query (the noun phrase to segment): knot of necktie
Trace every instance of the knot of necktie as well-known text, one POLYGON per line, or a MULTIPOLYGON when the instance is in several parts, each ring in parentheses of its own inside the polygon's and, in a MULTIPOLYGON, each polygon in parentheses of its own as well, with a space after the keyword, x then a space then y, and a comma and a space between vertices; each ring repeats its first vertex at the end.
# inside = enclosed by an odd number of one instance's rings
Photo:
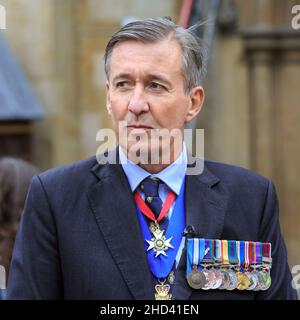
POLYGON ((162 201, 159 196, 158 190, 159 188, 159 184, 160 184, 164 183, 162 181, 156 178, 146 178, 146 179, 142 181, 140 187, 145 196, 145 201, 156 217, 157 219, 161 210, 163 205, 162 201))

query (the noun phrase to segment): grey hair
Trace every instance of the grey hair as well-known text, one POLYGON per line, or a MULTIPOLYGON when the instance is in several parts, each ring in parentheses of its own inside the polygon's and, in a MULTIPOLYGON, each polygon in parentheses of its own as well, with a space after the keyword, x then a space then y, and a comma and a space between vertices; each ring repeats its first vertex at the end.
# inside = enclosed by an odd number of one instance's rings
POLYGON ((109 79, 110 63, 113 49, 117 43, 129 40, 140 41, 144 43, 154 43, 165 39, 176 40, 182 48, 182 73, 184 80, 184 90, 187 95, 191 89, 201 84, 206 72, 206 61, 205 46, 195 34, 192 30, 195 30, 195 26, 188 29, 185 29, 176 25, 169 17, 160 17, 158 18, 151 18, 143 20, 140 20, 129 23, 124 26, 112 36, 106 47, 104 58, 105 66, 105 71, 107 79, 109 79))

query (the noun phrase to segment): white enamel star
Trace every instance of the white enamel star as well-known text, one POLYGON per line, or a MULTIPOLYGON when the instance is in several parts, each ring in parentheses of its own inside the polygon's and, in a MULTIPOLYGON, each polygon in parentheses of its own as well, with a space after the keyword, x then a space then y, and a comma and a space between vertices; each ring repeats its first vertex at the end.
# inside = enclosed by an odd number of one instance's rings
POLYGON ((155 230, 157 231, 153 232, 154 237, 150 240, 146 240, 149 245, 147 251, 153 249, 156 253, 155 257, 157 257, 161 254, 167 256, 165 252, 167 250, 170 248, 174 248, 170 243, 173 237, 171 237, 168 239, 163 235, 164 231, 159 230, 155 230))

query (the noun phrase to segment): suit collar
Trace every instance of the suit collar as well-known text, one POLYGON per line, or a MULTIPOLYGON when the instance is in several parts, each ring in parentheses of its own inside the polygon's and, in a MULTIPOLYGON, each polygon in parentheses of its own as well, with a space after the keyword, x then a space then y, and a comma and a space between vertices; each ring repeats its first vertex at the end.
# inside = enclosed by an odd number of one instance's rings
MULTIPOLYGON (((119 155, 118 148, 117 148, 112 151, 104 153, 105 154, 100 154, 96 156, 97 162, 91 170, 93 174, 94 174, 100 179, 105 176, 110 174, 111 164, 120 164, 116 167, 121 167, 119 155)), ((189 173, 194 171, 189 171, 188 176, 193 177, 191 181, 194 181, 194 178, 200 182, 208 186, 208 187, 212 187, 221 180, 216 176, 206 167, 203 159, 193 157, 190 153, 187 153, 188 162, 187 167, 188 171, 192 169, 196 166, 203 166, 203 171, 199 172, 202 174, 194 175, 190 175, 189 173)))
POLYGON ((185 144, 184 143, 182 152, 176 160, 176 161, 158 173, 152 174, 140 167, 133 163, 132 161, 128 160, 121 147, 119 145, 118 151, 119 157, 124 171, 131 187, 133 193, 139 185, 145 178, 149 176, 153 177, 158 178, 165 183, 168 187, 170 189, 178 195, 180 191, 183 180, 186 173, 187 163, 187 156, 185 144))

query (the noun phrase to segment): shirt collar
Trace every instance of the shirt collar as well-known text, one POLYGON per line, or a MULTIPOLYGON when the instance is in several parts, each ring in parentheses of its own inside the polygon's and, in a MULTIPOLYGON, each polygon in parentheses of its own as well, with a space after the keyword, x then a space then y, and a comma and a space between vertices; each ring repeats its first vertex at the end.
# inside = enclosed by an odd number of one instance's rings
POLYGON ((176 160, 170 165, 157 174, 152 174, 148 172, 128 159, 120 146, 118 147, 119 152, 119 156, 120 162, 126 175, 130 185, 132 192, 134 192, 141 182, 146 178, 150 176, 158 178, 164 182, 172 191, 179 195, 180 190, 184 177, 186 173, 187 165, 187 156, 186 147, 184 143, 182 152, 176 160))

